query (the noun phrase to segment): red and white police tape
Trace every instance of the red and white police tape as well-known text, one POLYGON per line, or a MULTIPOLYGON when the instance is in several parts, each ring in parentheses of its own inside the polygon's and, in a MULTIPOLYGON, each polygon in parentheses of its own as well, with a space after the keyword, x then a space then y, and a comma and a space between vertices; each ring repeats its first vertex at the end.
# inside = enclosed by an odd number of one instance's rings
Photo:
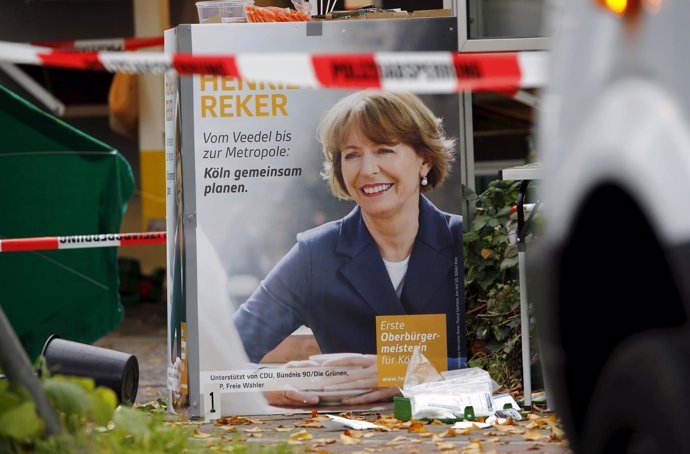
POLYGON ((514 92, 521 88, 532 88, 546 86, 548 53, 541 51, 493 53, 422 52, 382 52, 363 54, 256 53, 252 54, 217 55, 145 52, 92 52, 68 51, 8 42, 0 42, 0 61, 87 70, 134 73, 160 74, 175 69, 180 75, 205 74, 230 76, 247 80, 296 85, 302 87, 355 89, 374 88, 390 90, 405 90, 420 93, 447 93, 488 90, 514 92))
POLYGON ((161 35, 157 37, 145 37, 123 38, 74 40, 64 41, 47 41, 31 42, 32 46, 47 47, 57 49, 67 49, 83 51, 132 51, 145 48, 156 47, 161 47, 164 43, 164 39, 161 35))
POLYGON ((24 238, 16 239, 0 239, 0 253, 24 251, 53 250, 110 247, 138 245, 159 244, 164 244, 166 241, 166 232, 147 232, 145 233, 117 233, 86 235, 24 238))

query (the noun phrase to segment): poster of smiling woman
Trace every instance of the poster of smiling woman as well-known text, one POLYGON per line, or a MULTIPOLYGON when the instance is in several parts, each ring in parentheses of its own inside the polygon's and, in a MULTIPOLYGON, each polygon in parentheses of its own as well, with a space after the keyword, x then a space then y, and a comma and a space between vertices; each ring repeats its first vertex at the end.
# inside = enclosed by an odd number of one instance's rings
MULTIPOLYGON (((412 350, 417 346, 439 371, 466 366, 463 288, 463 258, 460 175, 458 170, 459 102, 458 95, 417 95, 407 92, 318 90, 211 75, 166 79, 168 200, 170 350, 169 387, 172 411, 211 418, 234 414, 257 414, 292 411, 326 405, 350 409, 375 408, 391 401, 400 391, 412 350)), ((232 53, 233 27, 203 25, 168 31, 165 43, 185 52, 232 53)), ((292 24, 271 31, 297 42, 303 38, 292 24)), ((245 24, 243 36, 251 33, 258 24, 245 24)))

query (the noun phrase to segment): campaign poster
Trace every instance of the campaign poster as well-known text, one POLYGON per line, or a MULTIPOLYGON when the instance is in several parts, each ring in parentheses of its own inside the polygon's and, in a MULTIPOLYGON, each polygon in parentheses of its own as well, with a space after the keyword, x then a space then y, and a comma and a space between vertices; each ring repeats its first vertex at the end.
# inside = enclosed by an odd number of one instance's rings
MULTIPOLYGON (((217 74, 166 79, 166 121, 166 150, 168 159, 168 226, 170 334, 169 394, 174 412, 213 419, 221 416, 299 411, 314 408, 346 410, 385 408, 399 392, 413 348, 418 345, 440 371, 463 366, 466 359, 462 289, 462 233, 459 159, 453 162, 443 183, 415 199, 420 212, 411 254, 402 261, 385 261, 366 223, 384 219, 370 203, 377 194, 407 186, 383 163, 379 171, 388 176, 361 190, 362 199, 337 197, 326 169, 331 165, 331 173, 347 193, 346 175, 352 175, 352 163, 367 156, 383 159, 398 152, 396 147, 382 146, 386 131, 371 131, 364 142, 379 139, 376 147, 366 147, 330 161, 323 151, 324 120, 342 100, 357 96, 358 91, 318 90, 276 83, 247 81, 217 74), (347 168, 333 170, 336 160, 347 168)), ((183 52, 217 54, 291 47, 307 39, 303 24, 222 24, 179 28, 165 36, 183 52)), ((455 95, 421 95, 416 98, 441 122, 446 138, 459 138, 459 97, 455 95)), ((342 32, 323 24, 322 34, 307 45, 329 50, 342 32)), ((417 177, 417 190, 427 184, 417 177)), ((392 125, 395 121, 383 119, 380 124, 392 125)), ((424 29, 434 24, 418 23, 424 29)))

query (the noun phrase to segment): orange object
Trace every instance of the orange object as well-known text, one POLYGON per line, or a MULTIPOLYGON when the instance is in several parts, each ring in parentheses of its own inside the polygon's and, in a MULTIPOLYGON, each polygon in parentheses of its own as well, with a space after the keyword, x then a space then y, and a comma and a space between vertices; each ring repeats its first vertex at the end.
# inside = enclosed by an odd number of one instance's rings
POLYGON ((252 23, 261 22, 285 22, 306 21, 310 21, 311 17, 307 14, 301 11, 295 10, 288 8, 283 8, 270 6, 266 7, 260 7, 252 5, 245 5, 247 21, 252 23))

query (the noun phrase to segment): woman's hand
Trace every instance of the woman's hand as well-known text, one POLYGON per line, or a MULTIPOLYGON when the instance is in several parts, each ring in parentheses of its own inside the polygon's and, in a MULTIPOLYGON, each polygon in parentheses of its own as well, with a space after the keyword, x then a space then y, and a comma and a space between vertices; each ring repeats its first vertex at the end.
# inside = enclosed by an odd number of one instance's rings
POLYGON ((268 391, 264 392, 264 395, 270 405, 299 407, 303 407, 317 405, 319 402, 319 397, 309 394, 304 393, 296 389, 288 389, 281 391, 268 391))
POLYGON ((353 353, 352 355, 327 361, 320 365, 324 367, 361 367, 348 370, 348 376, 338 376, 330 378, 324 383, 324 390, 331 391, 349 389, 371 389, 370 392, 355 397, 343 399, 342 403, 348 405, 365 404, 378 401, 389 400, 393 397, 400 394, 399 388, 395 387, 378 387, 377 364, 376 355, 366 355, 353 353))
MULTIPOLYGON (((319 397, 312 394, 308 394, 288 385, 288 389, 277 391, 265 391, 264 395, 270 405, 282 406, 303 407, 317 405, 319 402, 319 397)), ((286 369, 300 367, 315 367, 319 364, 309 360, 304 360, 302 361, 291 361, 282 366, 278 369, 286 369)))

